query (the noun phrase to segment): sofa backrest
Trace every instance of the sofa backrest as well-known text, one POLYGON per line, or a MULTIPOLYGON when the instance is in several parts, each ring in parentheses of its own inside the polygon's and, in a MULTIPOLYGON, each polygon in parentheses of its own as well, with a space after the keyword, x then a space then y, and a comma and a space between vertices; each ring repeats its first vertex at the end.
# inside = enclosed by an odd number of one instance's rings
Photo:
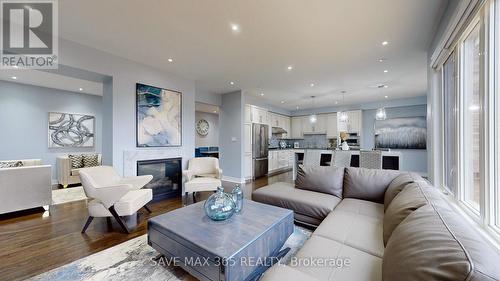
POLYGON ((500 260, 500 253, 472 226, 461 217, 442 196, 441 192, 435 188, 420 181, 406 184, 388 205, 384 217, 384 242, 387 242, 383 259, 383 280, 500 280, 500 268, 497 264, 500 260), (415 202, 407 202, 413 195, 417 197, 415 202))
POLYGON ((23 166, 23 167, 30 166, 38 166, 42 165, 42 160, 40 159, 21 159, 19 160, 1 160, 0 162, 22 162, 23 166))
POLYGON ((386 190, 392 181, 403 172, 392 170, 367 169, 365 168, 354 168, 350 167, 345 169, 343 189, 343 198, 352 198, 370 201, 378 203, 383 203, 386 190))

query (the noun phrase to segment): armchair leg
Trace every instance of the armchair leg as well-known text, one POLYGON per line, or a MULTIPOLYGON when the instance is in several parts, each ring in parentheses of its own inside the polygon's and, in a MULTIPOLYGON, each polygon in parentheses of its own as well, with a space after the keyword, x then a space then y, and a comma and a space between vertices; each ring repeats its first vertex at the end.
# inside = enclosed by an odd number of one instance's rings
POLYGON ((117 213, 114 207, 115 206, 112 206, 108 209, 113 216, 117 221, 124 231, 128 234, 130 233, 127 227, 121 218, 117 213))
POLYGON ((85 233, 88 227, 93 220, 93 217, 91 216, 89 216, 81 232, 82 234, 85 233))
POLYGON ((192 194, 193 198, 193 203, 196 203, 196 192, 193 192, 193 196, 192 194))
POLYGON ((143 208, 147 210, 146 211, 149 213, 153 213, 152 212, 148 206, 146 205, 144 205, 143 208))

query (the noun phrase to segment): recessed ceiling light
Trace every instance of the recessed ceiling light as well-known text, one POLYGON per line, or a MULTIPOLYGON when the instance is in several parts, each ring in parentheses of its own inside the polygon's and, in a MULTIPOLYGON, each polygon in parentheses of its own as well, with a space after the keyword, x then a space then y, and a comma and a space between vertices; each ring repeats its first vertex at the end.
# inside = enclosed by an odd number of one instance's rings
POLYGON ((282 100, 281 103, 282 104, 284 104, 286 102, 282 100))
POLYGON ((383 41, 382 44, 384 46, 388 45, 390 43, 387 41, 383 41))
POLYGON ((217 113, 216 109, 215 111, 214 109, 213 113, 217 113))
POLYGON ((287 70, 291 71, 292 69, 293 71, 293 65, 292 67, 291 65, 287 67, 287 70))
POLYGON ((15 76, 10 77, 14 80, 17 80, 17 77, 15 76))
POLYGON ((315 85, 316 84, 312 83, 311 82, 310 87, 314 87, 315 85))
POLYGON ((387 99, 389 97, 386 95, 383 97, 387 99))
POLYGON ((382 58, 381 58, 377 61, 381 63, 386 61, 388 59, 382 58))
POLYGON ((261 91, 260 96, 264 96, 264 93, 262 92, 261 91))
POLYGON ((300 107, 298 106, 296 106, 296 108, 298 111, 300 107))
POLYGON ((386 73, 390 72, 387 70, 382 71, 385 73, 386 73))
POLYGON ((83 91, 83 88, 79 88, 79 91, 83 91))
POLYGON ((335 101, 335 104, 338 104, 338 101, 335 101))
POLYGON ((390 87, 387 85, 382 86, 385 88, 386 88, 390 87))
POLYGON ((173 59, 171 58, 166 59, 169 61, 167 62, 173 62, 173 59))
POLYGON ((234 85, 235 83, 232 81, 229 82, 230 85, 234 85))
POLYGON ((231 23, 231 30, 236 33, 240 31, 240 28, 238 24, 233 23, 232 25, 231 23))
POLYGON ((16 65, 14 65, 13 68, 20 68, 16 65))

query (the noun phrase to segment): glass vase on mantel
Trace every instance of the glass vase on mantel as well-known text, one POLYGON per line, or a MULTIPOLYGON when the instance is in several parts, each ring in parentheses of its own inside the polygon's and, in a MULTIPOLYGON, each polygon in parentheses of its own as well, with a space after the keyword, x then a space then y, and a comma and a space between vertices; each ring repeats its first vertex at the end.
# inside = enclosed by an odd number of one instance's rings
POLYGON ((231 194, 225 193, 223 187, 219 186, 216 192, 207 199, 204 204, 205 213, 206 213, 208 217, 215 221, 220 221, 225 220, 229 218, 235 213, 236 205, 231 194))
POLYGON ((242 210, 243 206, 243 192, 239 184, 236 184, 232 191, 232 196, 236 206, 235 212, 238 213, 242 210))

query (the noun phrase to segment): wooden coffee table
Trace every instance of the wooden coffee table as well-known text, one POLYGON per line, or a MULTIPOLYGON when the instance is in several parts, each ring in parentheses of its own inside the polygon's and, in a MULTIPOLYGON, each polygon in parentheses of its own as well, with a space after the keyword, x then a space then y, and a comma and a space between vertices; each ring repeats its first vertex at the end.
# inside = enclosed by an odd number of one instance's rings
POLYGON ((235 214, 226 221, 213 221, 205 214, 203 206, 204 201, 151 218, 148 223, 148 244, 160 253, 167 262, 178 265, 195 277, 201 280, 253 280, 259 277, 264 271, 287 253, 289 249, 280 250, 288 238, 293 232, 293 211, 273 206, 245 200, 242 212, 235 214))

